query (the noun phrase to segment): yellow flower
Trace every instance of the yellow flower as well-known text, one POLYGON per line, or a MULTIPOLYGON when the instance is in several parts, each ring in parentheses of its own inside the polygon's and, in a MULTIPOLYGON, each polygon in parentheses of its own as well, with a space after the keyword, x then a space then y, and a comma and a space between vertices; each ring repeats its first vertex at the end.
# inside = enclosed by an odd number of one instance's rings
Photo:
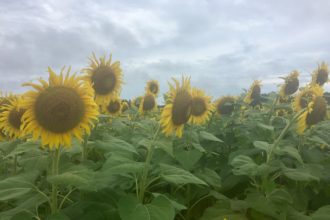
POLYGON ((214 110, 214 106, 211 102, 211 98, 210 96, 206 96, 204 91, 199 89, 193 88, 192 91, 192 98, 191 111, 191 115, 190 122, 194 124, 203 124, 209 120, 213 110, 214 110))
POLYGON ((121 106, 121 111, 122 113, 129 109, 129 105, 127 101, 123 100, 122 99, 121 106))
POLYGON ((70 68, 64 76, 64 67, 58 76, 52 69, 48 68, 49 76, 49 83, 42 79, 39 80, 40 84, 27 83, 23 85, 34 87, 34 89, 25 94, 22 106, 26 111, 23 116, 23 128, 25 133, 31 133, 34 140, 38 140, 41 136, 42 145, 51 148, 58 148, 61 146, 71 146, 71 139, 73 135, 81 141, 82 141, 82 137, 85 133, 89 134, 94 121, 97 120, 98 112, 98 107, 93 99, 93 89, 78 77, 69 74, 70 68))
POLYGON ((159 84, 157 80, 149 80, 147 83, 147 84, 145 89, 146 93, 151 93, 156 96, 158 95, 159 91, 159 84))
POLYGON ((163 128, 163 133, 168 136, 175 132, 177 137, 182 137, 183 133, 184 126, 189 120, 191 116, 192 95, 191 93, 190 78, 186 78, 182 77, 181 87, 179 82, 175 79, 173 79, 175 86, 169 83, 170 89, 167 96, 166 104, 162 111, 161 116, 160 122, 163 128))
POLYGON ((89 67, 84 69, 85 75, 84 79, 91 84, 95 92, 95 102, 100 105, 103 105, 110 102, 110 99, 115 97, 119 95, 121 90, 122 82, 122 72, 119 61, 117 61, 112 64, 111 63, 112 56, 111 55, 107 61, 105 56, 97 59, 94 53, 90 59, 91 62, 89 67))
POLYGON ((295 70, 296 71, 292 71, 288 76, 284 78, 285 82, 282 85, 280 89, 280 95, 281 97, 285 97, 293 94, 298 90, 299 86, 299 82, 298 75, 299 77, 299 72, 295 70))
MULTIPOLYGON (((0 90, 0 115, 3 111, 2 109, 5 105, 9 105, 10 103, 10 98, 14 97, 10 94, 11 95, 3 94, 0 90)), ((7 135, 6 137, 4 130, 0 128, 0 141, 6 140, 7 139, 7 135)), ((0 126, 1 128, 1 124, 0 126)))
POLYGON ((306 128, 308 128, 322 121, 326 118, 327 110, 327 104, 325 99, 321 96, 317 96, 313 98, 313 101, 309 103, 306 111, 299 117, 297 127, 297 133, 302 134, 306 128))
POLYGON ((230 115, 234 110, 235 101, 236 101, 235 97, 231 96, 225 96, 216 100, 215 103, 216 112, 220 115, 230 115))
POLYGON ((254 106, 260 103, 261 93, 261 81, 257 80, 255 80, 248 91, 244 99, 244 102, 250 105, 254 106))
POLYGON ((328 83, 328 77, 329 73, 328 66, 325 62, 322 62, 320 66, 319 64, 317 69, 313 71, 312 78, 312 85, 319 84, 317 85, 323 86, 327 81, 328 83))
POLYGON ((154 93, 148 92, 141 98, 141 102, 139 106, 139 111, 142 115, 143 114, 147 112, 156 111, 157 109, 157 104, 154 93))
POLYGON ((22 100, 22 98, 18 96, 14 96, 8 99, 9 103, 1 106, 0 115, 0 127, 1 133, 6 136, 13 139, 23 137, 21 128, 22 122, 22 117, 25 111, 24 109, 20 107, 22 100))
POLYGON ((116 116, 120 114, 121 112, 122 107, 120 98, 118 97, 114 97, 116 98, 112 98, 108 104, 104 106, 104 111, 111 115, 116 116))
POLYGON ((294 111, 298 112, 307 107, 308 107, 308 105, 312 100, 314 97, 323 95, 323 88, 316 84, 313 86, 308 86, 298 93, 294 100, 293 106, 294 110, 294 111))

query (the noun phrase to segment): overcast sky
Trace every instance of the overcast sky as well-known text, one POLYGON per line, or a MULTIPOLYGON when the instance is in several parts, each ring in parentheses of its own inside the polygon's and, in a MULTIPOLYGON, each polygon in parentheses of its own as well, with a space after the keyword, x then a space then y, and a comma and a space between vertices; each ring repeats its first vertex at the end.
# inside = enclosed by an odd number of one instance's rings
POLYGON ((123 97, 129 98, 143 93, 146 80, 155 79, 160 80, 162 93, 167 91, 167 82, 172 77, 180 77, 183 73, 191 76, 193 85, 204 89, 215 98, 222 95, 242 93, 242 88, 247 88, 255 78, 262 80, 264 91, 274 90, 281 81, 278 77, 283 76, 295 69, 302 72, 301 80, 305 82, 309 81, 311 71, 322 61, 330 62, 330 1, 326 0, 200 0, 151 0, 111 1, 107 0, 97 1, 71 0, 0 0, 0 90, 21 92, 25 90, 19 86, 24 82, 48 76, 46 72, 48 65, 58 71, 63 65, 72 66, 77 72, 88 65, 88 58, 94 50, 97 56, 113 53, 113 59, 121 62, 124 75, 123 97))

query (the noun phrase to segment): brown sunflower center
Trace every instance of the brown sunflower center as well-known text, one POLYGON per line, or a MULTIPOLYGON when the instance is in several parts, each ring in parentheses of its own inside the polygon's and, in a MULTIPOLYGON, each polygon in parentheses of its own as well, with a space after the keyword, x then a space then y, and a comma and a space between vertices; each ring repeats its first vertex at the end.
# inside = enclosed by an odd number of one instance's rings
POLYGON ((317 77, 316 81, 318 85, 319 84, 321 86, 328 81, 328 72, 326 70, 322 69, 321 69, 319 70, 318 71, 317 77))
POLYGON ((154 94, 157 94, 158 92, 158 85, 156 83, 152 82, 149 87, 150 91, 154 94))
POLYGON ((325 119, 327 107, 327 105, 326 101, 323 97, 319 96, 314 99, 313 111, 307 114, 306 123, 309 126, 316 124, 321 121, 325 119))
POLYGON ((195 97, 192 99, 191 110, 191 114, 195 116, 201 116, 207 109, 207 107, 204 99, 200 97, 195 97))
POLYGON ((117 113, 120 109, 121 107, 120 102, 116 101, 110 101, 110 102, 107 107, 108 112, 112 114, 113 114, 117 113))
POLYGON ((299 82, 298 78, 291 78, 293 79, 289 79, 286 83, 285 88, 285 95, 290 95, 294 93, 298 90, 299 86, 299 82))
POLYGON ((84 102, 76 91, 70 88, 62 87, 50 87, 40 94, 36 101, 34 108, 36 118, 39 124, 45 129, 51 132, 58 133, 64 133, 76 127, 81 121, 85 113, 85 109, 84 102))
POLYGON ((20 129, 21 123, 21 119, 25 111, 26 110, 21 109, 17 110, 18 109, 14 109, 10 111, 8 120, 9 122, 14 128, 19 129, 20 129))
POLYGON ((234 108, 234 101, 232 100, 224 100, 223 102, 218 104, 217 107, 218 114, 219 113, 223 115, 231 114, 233 112, 234 108))
POLYGON ((156 103, 155 100, 154 96, 152 95, 147 95, 144 97, 143 106, 143 111, 150 111, 154 108, 156 103))
POLYGON ((251 95, 251 99, 258 99, 260 98, 261 90, 260 86, 259 85, 255 85, 252 89, 251 95))
POLYGON ((302 108, 306 108, 311 101, 312 101, 314 94, 311 92, 309 91, 307 92, 303 95, 301 96, 300 101, 300 107, 302 108))
POLYGON ((178 92, 173 102, 172 113, 172 121, 174 125, 180 125, 184 124, 189 120, 191 113, 192 96, 186 91, 184 90, 182 90, 178 92))
POLYGON ((93 87, 96 93, 96 94, 105 95, 110 93, 114 91, 117 81, 116 75, 115 74, 111 68, 107 66, 102 66, 95 70, 94 75, 93 73, 92 79, 93 87))

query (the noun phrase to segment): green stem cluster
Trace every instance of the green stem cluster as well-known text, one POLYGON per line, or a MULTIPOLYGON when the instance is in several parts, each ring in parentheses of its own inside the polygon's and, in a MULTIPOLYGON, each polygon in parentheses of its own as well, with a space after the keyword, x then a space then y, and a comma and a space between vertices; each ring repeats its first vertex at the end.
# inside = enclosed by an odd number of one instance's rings
MULTIPOLYGON (((53 183, 52 182, 51 200, 51 212, 52 214, 57 213, 58 209, 58 197, 57 199, 58 193, 58 188, 57 184, 53 183)), ((58 175, 59 171, 60 150, 60 148, 59 147, 52 152, 52 174, 53 176, 58 175)))

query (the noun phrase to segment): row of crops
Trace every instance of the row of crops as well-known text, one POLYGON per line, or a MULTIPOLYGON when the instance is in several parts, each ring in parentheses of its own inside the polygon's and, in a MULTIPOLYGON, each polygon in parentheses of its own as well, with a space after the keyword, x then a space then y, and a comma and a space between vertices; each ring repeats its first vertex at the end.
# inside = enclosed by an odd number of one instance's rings
POLYGON ((189 77, 183 75, 181 79, 170 79, 163 105, 158 104, 160 87, 156 79, 146 82, 145 93, 131 100, 123 100, 119 97, 124 79, 120 63, 104 56, 99 58, 92 54, 90 64, 79 73, 73 73, 70 68, 62 68, 59 73, 49 68, 49 78, 23 84, 29 90, 23 94, 3 93, 0 98, 0 220, 55 220, 79 219, 84 220, 225 220, 324 220, 330 219, 330 126, 327 101, 330 97, 323 87, 328 81, 329 70, 327 64, 323 62, 314 70, 309 83, 303 86, 299 84, 299 71, 295 70, 284 77, 278 92, 262 94, 262 82, 257 80, 241 96, 225 96, 214 99, 201 89, 192 86, 189 77))

